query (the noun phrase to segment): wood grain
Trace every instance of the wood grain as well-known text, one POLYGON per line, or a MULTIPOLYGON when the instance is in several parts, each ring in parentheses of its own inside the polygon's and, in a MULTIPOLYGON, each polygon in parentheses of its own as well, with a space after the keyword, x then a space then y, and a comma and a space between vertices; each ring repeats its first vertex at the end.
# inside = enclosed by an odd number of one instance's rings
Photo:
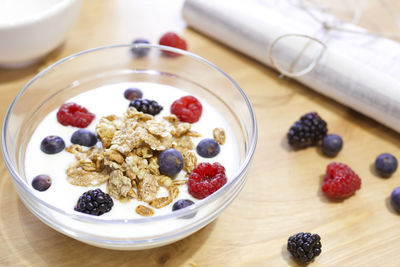
POLYGON ((246 185, 236 200, 211 224, 186 239, 164 247, 136 252, 124 252, 101 249, 78 242, 53 230, 41 222, 27 210, 17 196, 3 161, 0 166, 0 266, 231 266, 296 266, 286 251, 286 241, 289 235, 301 231, 318 232, 322 237, 322 253, 311 266, 399 266, 400 258, 400 216, 392 211, 387 201, 391 191, 400 184, 400 170, 389 179, 379 179, 370 166, 380 152, 391 152, 399 158, 400 135, 361 115, 290 80, 278 78, 278 74, 262 65, 186 27, 179 14, 181 0, 171 1, 85 0, 78 20, 64 44, 52 53, 41 63, 19 70, 0 69, 0 114, 3 119, 7 108, 19 90, 40 69, 52 62, 75 52, 101 45, 116 43, 126 43, 137 37, 145 37, 155 42, 162 33, 171 30, 183 33, 189 44, 189 50, 206 58, 222 68, 238 82, 248 95, 256 111, 259 128, 259 141, 246 185), (344 140, 344 149, 334 160, 349 164, 362 178, 362 188, 353 196, 341 202, 328 201, 320 192, 320 183, 327 164, 332 161, 313 148, 295 152, 288 147, 285 137, 288 128, 300 115, 310 111, 316 111, 329 123, 329 132, 340 134, 344 140))

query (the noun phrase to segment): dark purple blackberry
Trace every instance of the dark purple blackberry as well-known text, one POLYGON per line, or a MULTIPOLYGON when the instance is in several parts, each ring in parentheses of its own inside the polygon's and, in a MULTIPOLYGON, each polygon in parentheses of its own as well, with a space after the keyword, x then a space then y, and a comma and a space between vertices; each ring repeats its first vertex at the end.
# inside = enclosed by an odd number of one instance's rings
POLYGON ((130 102, 129 107, 135 107, 137 110, 147 114, 154 115, 152 116, 159 114, 163 109, 163 107, 153 100, 143 99, 134 99, 134 100, 130 102))
POLYGON ((82 194, 79 199, 74 209, 79 212, 98 216, 110 211, 113 206, 113 200, 108 194, 103 192, 99 187, 98 189, 90 190, 82 194))
POLYGON ((320 240, 321 240, 320 236, 317 234, 303 233, 301 232, 296 234, 289 237, 287 245, 287 248, 296 261, 303 263, 308 263, 310 262, 321 253, 321 244, 320 240))
POLYGON ((327 133, 328 129, 327 128, 327 124, 316 112, 312 112, 304 115, 297 121, 292 125, 287 134, 288 141, 291 146, 297 149, 305 148, 310 146, 317 145, 323 138, 327 133))

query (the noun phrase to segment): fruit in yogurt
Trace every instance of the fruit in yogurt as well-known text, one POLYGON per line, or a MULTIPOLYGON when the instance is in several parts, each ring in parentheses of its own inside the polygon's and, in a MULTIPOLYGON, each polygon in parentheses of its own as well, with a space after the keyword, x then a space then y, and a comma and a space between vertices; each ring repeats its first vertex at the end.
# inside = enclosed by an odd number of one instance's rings
POLYGON ((44 153, 49 154, 55 154, 60 152, 65 148, 65 144, 64 140, 61 137, 57 136, 51 135, 44 138, 41 143, 40 148, 44 153))
POLYGON ((32 180, 32 187, 38 191, 40 191, 42 192, 47 190, 51 185, 51 178, 47 175, 42 174, 37 176, 32 180))
POLYGON ((214 157, 219 154, 220 150, 220 146, 219 145, 215 140, 210 138, 207 138, 200 141, 196 148, 197 153, 201 156, 205 158, 210 158, 214 157))
POLYGON ((348 166, 342 163, 332 162, 327 167, 326 174, 323 181, 321 189, 324 194, 329 197, 334 198, 344 198, 350 196, 356 192, 361 186, 361 180, 357 174, 348 166))
POLYGON ((221 164, 217 163, 209 164, 211 163, 201 163, 195 167, 189 177, 188 182, 188 191, 193 197, 198 199, 202 199, 210 195, 215 192, 223 186, 227 182, 227 178, 225 174, 225 168, 221 164))
POLYGON ((134 107, 138 111, 155 116, 156 115, 160 113, 163 109, 163 107, 162 106, 158 104, 158 102, 154 100, 142 99, 134 99, 134 100, 130 102, 129 107, 134 107))
POLYGON ((129 88, 124 91, 124 96, 126 99, 131 101, 135 99, 142 98, 143 96, 143 94, 141 90, 137 88, 129 88))
MULTIPOLYGON (((147 55, 150 49, 149 48, 141 47, 133 47, 131 50, 133 54, 137 57, 143 57, 147 55)), ((133 41, 133 44, 148 44, 151 43, 147 40, 142 38, 138 38, 133 41)))
POLYGON ((108 194, 103 192, 99 187, 98 189, 90 190, 82 194, 79 199, 75 207, 76 211, 88 214, 93 215, 99 216, 111 210, 114 204, 112 198, 108 194))
POLYGON ((375 161, 375 169, 379 176, 386 178, 390 177, 397 169, 398 165, 397 159, 391 154, 389 153, 383 153, 378 156, 375 161))
POLYGON ((317 234, 313 234, 306 232, 307 233, 300 232, 289 237, 287 244, 287 248, 290 253, 295 260, 301 263, 308 263, 314 260, 314 258, 321 254, 321 237, 317 234))
POLYGON ((71 143, 80 145, 88 147, 92 147, 92 146, 96 145, 96 144, 98 140, 96 134, 88 130, 84 129, 79 129, 72 134, 71 139, 71 143))
POLYGON ((192 200, 188 199, 181 199, 177 201, 173 204, 172 209, 172 211, 174 211, 182 209, 194 204, 194 202, 192 200))
POLYGON ((161 152, 158 159, 159 169, 160 173, 166 175, 170 177, 174 177, 176 175, 182 170, 183 166, 183 158, 180 152, 172 148, 162 151, 161 152))
MULTIPOLYGON (((187 50, 187 44, 185 40, 175 33, 173 32, 167 32, 160 38, 159 43, 161 45, 168 46, 184 50, 187 50)), ((176 56, 179 54, 172 52, 163 50, 163 53, 170 56, 176 56)))
POLYGON ((65 126, 69 125, 75 127, 81 128, 85 128, 92 122, 95 117, 95 115, 87 110, 87 109, 75 103, 71 102, 70 103, 66 103, 62 105, 59 109, 57 113, 57 119, 59 123, 65 126))
POLYGON ((193 96, 184 96, 177 100, 172 103, 171 108, 171 113, 176 115, 180 121, 185 122, 193 123, 197 122, 200 118, 202 113, 202 106, 199 100, 193 96))

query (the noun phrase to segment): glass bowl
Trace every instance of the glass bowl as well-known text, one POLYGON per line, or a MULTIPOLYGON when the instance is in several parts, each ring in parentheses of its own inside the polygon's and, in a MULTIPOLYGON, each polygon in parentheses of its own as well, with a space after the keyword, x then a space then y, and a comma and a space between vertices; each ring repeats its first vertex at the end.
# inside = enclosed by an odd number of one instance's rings
POLYGON ((70 56, 59 61, 42 71, 26 84, 13 101, 6 115, 2 131, 2 153, 16 190, 21 200, 29 210, 50 227, 70 237, 95 246, 112 249, 129 250, 145 249, 165 245, 181 239, 197 231, 215 219, 236 197, 245 183, 248 169, 256 146, 257 136, 257 127, 254 112, 248 98, 236 82, 219 68, 203 58, 188 52, 164 46, 141 44, 133 45, 115 45, 91 49, 70 56), (26 147, 35 129, 44 116, 75 95, 106 84, 132 82, 149 82, 172 86, 183 90, 190 94, 198 96, 212 105, 224 118, 230 126, 236 139, 238 151, 239 164, 232 177, 228 177, 229 182, 215 193, 187 208, 163 215, 133 219, 122 219, 104 218, 71 211, 62 210, 39 198, 27 181, 24 168, 26 147), (148 55, 143 57, 134 56, 132 49, 148 49, 148 55), (165 55, 165 51, 175 53, 174 57, 165 55))

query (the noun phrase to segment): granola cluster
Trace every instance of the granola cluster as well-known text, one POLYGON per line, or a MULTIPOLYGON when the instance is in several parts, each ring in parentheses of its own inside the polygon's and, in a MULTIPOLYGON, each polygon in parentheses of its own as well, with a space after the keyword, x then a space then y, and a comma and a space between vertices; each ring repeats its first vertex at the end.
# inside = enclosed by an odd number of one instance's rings
MULTIPOLYGON (((197 163, 197 157, 191 150, 195 149, 191 137, 200 137, 199 133, 191 131, 191 123, 181 123, 175 115, 166 116, 161 120, 156 120, 153 116, 139 112, 131 106, 122 117, 112 115, 101 118, 96 127, 96 132, 99 137, 103 147, 99 148, 94 147, 87 149, 79 145, 71 145, 66 150, 75 155, 76 161, 67 169, 68 183, 81 186, 96 185, 107 183, 107 192, 115 199, 123 200, 136 199, 147 203, 154 208, 161 208, 171 203, 179 193, 178 187, 185 184, 187 180, 173 180, 169 177, 159 174, 158 155, 161 151, 171 148, 178 150, 182 155, 184 160, 184 171, 189 175, 197 163), (165 187, 170 194, 166 197, 157 197, 160 186, 165 187)), ((149 208, 142 205, 137 207, 136 212, 144 216, 151 216, 155 213, 149 208)))

